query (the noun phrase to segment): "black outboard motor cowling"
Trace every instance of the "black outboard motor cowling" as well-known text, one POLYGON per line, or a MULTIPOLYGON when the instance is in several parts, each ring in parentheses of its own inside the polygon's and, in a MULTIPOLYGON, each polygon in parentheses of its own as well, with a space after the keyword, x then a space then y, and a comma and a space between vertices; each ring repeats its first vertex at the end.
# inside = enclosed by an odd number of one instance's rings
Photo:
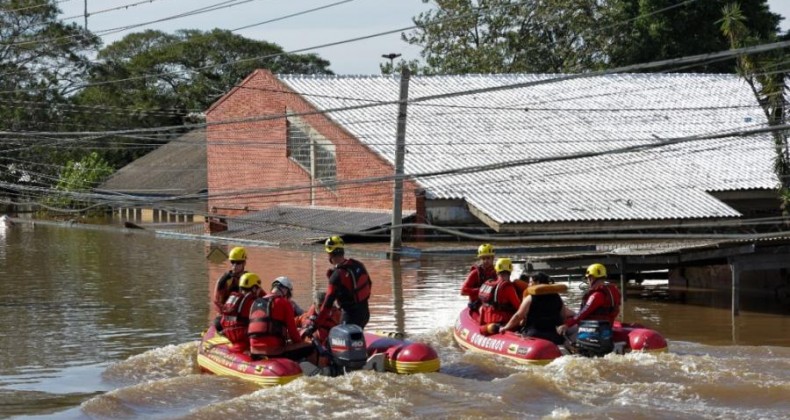
POLYGON ((612 326, 608 321, 590 320, 584 320, 580 322, 576 342, 575 343, 579 353, 588 357, 600 357, 612 352, 614 350, 612 326))
POLYGON ((342 324, 334 327, 330 330, 328 340, 329 348, 334 364, 339 367, 343 368, 347 371, 360 369, 364 367, 368 358, 366 342, 362 328, 354 324, 342 324))

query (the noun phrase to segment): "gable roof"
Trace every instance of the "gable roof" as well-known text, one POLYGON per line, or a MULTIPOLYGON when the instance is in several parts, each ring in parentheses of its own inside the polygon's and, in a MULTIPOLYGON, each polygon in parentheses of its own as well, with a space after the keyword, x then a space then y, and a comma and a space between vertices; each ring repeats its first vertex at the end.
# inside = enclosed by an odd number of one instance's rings
POLYGON ((207 168, 206 135, 205 130, 200 129, 192 131, 172 140, 120 169, 96 189, 126 194, 153 196, 178 196, 202 193, 207 191, 207 168))
MULTIPOLYGON (((410 79, 409 99, 518 84, 529 86, 419 101, 409 105, 407 119, 405 173, 415 176, 430 198, 462 199, 500 224, 561 221, 686 219, 736 217, 740 214, 707 192, 774 188, 779 183, 773 171, 773 143, 770 134, 692 141, 619 153, 610 151, 628 147, 655 145, 665 139, 712 134, 765 126, 766 120, 749 87, 735 75, 685 74, 624 74, 556 81, 557 75, 512 74, 502 75, 418 76, 410 79), (526 160, 527 164, 479 172, 432 176, 418 175, 515 161, 526 160), (571 158, 577 154, 591 154, 580 158, 571 158)), ((399 77, 282 76, 277 77, 321 111, 399 99, 399 77)), ((328 116, 394 166, 397 104, 391 104, 332 112, 328 116)))
MULTIPOLYGON (((215 233, 215 237, 231 238, 237 240, 264 241, 274 245, 314 243, 339 232, 345 235, 363 234, 392 223, 392 211, 364 209, 353 209, 319 206, 279 205, 268 209, 229 219, 227 231, 215 233)), ((405 220, 414 216, 414 212, 404 212, 401 217, 405 220)))

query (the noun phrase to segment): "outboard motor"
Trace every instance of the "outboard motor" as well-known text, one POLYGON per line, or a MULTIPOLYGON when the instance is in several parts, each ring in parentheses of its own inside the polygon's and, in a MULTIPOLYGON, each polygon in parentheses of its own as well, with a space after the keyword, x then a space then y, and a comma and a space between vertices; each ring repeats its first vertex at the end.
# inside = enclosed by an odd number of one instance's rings
POLYGON ((343 370, 347 371, 358 370, 364 367, 367 361, 367 346, 362 328, 354 324, 342 324, 334 327, 330 330, 328 339, 329 351, 332 357, 334 365, 343 370))
POLYGON ((607 321, 593 320, 584 320, 580 322, 576 342, 577 349, 580 354, 587 357, 601 357, 613 351, 614 347, 612 335, 613 336, 611 324, 607 321))

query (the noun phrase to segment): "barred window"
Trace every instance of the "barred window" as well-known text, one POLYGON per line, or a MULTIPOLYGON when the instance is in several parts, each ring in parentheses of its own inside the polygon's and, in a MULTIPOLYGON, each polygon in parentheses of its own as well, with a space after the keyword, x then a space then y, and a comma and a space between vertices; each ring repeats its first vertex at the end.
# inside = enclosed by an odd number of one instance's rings
POLYGON ((335 145, 328 140, 298 117, 292 115, 287 117, 286 148, 287 156, 310 174, 314 173, 317 183, 322 184, 335 191, 336 169, 335 145), (314 161, 315 167, 311 168, 314 161), (333 184, 327 186, 327 182, 333 184))

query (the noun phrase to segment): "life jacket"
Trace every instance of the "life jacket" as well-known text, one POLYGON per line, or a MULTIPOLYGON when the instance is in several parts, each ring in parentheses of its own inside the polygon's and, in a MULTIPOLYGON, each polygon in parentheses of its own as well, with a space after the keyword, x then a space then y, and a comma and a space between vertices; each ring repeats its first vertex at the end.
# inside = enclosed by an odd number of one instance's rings
POLYGON ((314 304, 305 313, 298 317, 297 316, 299 328, 306 328, 315 321, 316 332, 314 333, 314 337, 318 338, 322 343, 329 337, 329 332, 332 328, 340 323, 341 315, 341 311, 337 308, 333 306, 330 310, 329 316, 323 319, 318 319, 318 309, 314 304))
POLYGON ((215 288, 215 303, 218 309, 220 309, 229 297, 232 292, 239 292, 239 281, 241 276, 247 272, 246 270, 242 272, 237 276, 235 276, 232 270, 231 270, 224 273, 217 282, 215 288))
POLYGON ((515 312, 518 308, 513 308, 509 302, 505 303, 500 303, 498 300, 498 294, 500 287, 504 285, 507 281, 509 284, 509 280, 502 280, 497 279, 493 280, 489 280, 481 285, 479 293, 479 298, 483 305, 490 306, 499 311, 515 312))
POLYGON ((273 303, 278 296, 274 295, 270 295, 265 297, 259 298, 254 301, 251 308, 250 313, 248 329, 248 337, 255 338, 267 336, 271 336, 284 337, 285 326, 283 322, 271 318, 273 303))
POLYGON ((340 275, 340 282, 346 293, 339 294, 337 298, 338 303, 342 308, 357 304, 358 303, 365 302, 370 298, 372 282, 364 266, 359 261, 352 259, 347 259, 343 264, 338 266, 334 269, 327 272, 329 279, 336 270, 341 270, 345 271, 346 275, 340 275))
POLYGON ((482 286, 485 282, 498 279, 496 273, 493 269, 485 270, 481 264, 475 264, 469 271, 477 271, 478 282, 482 286))
POLYGON ((582 303, 587 302, 588 298, 594 293, 599 292, 603 293, 609 299, 606 299, 605 304, 595 309, 587 319, 609 320, 609 316, 613 313, 619 310, 621 303, 621 295, 619 289, 613 284, 609 282, 605 282, 600 287, 596 287, 587 291, 582 298, 582 303))
POLYGON ((232 343, 244 343, 248 338, 247 331, 249 322, 249 318, 243 313, 248 304, 249 299, 254 299, 255 293, 232 292, 221 308, 221 317, 220 321, 223 328, 222 332, 232 343))

